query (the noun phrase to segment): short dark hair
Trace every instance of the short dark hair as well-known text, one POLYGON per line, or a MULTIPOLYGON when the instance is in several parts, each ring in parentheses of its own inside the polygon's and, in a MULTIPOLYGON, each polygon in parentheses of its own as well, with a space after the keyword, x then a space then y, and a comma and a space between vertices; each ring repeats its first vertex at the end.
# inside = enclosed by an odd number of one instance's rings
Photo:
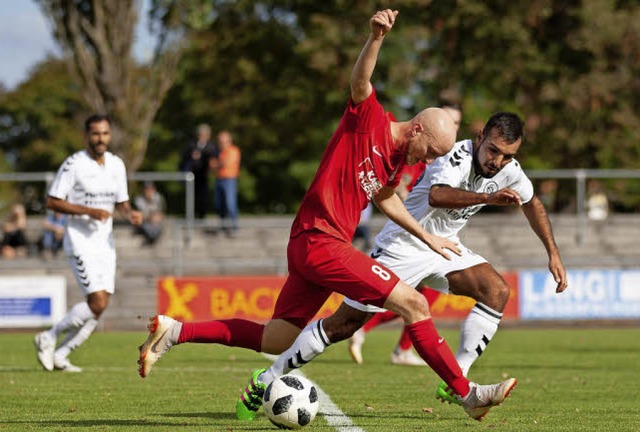
POLYGON ((93 114, 86 119, 84 125, 85 132, 88 132, 91 124, 100 122, 105 121, 109 123, 111 126, 111 119, 108 115, 104 114, 93 114))
POLYGON ((483 135, 487 136, 491 130, 496 129, 500 137, 506 140, 509 144, 513 143, 519 139, 524 139, 524 123, 517 114, 509 112, 499 112, 494 114, 493 114, 486 124, 483 129, 483 135))

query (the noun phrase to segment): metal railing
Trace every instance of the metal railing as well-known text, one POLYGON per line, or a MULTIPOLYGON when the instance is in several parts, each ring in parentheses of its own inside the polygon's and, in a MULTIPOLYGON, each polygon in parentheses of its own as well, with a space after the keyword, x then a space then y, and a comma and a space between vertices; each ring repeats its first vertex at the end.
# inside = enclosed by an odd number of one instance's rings
MULTIPOLYGON (((531 179, 576 179, 576 211, 579 227, 576 241, 580 245, 585 243, 587 232, 587 214, 585 205, 587 197, 587 179, 640 179, 640 170, 624 169, 554 169, 550 170, 531 170, 526 172, 531 179)), ((194 175, 189 172, 138 172, 128 176, 130 181, 185 182, 185 218, 187 227, 191 229, 194 227, 194 175)), ((38 172, 26 173, 0 173, 0 182, 44 182, 46 191, 55 177, 55 172, 38 172)))
POLYGON ((582 246, 585 242, 587 237, 587 213, 585 204, 587 200, 587 179, 640 179, 640 170, 628 169, 556 169, 554 170, 537 170, 525 171, 528 177, 534 179, 575 179, 576 183, 576 215, 578 219, 577 244, 582 246))
MULTIPOLYGON (((195 204, 194 177, 193 173, 189 172, 138 172, 128 175, 128 181, 178 182, 185 182, 185 218, 188 226, 193 228, 194 220, 194 208, 195 204)), ((51 184, 55 178, 56 172, 22 172, 20 173, 0 173, 0 182, 14 182, 18 183, 25 182, 44 182, 45 186, 44 190, 48 191, 51 184)))

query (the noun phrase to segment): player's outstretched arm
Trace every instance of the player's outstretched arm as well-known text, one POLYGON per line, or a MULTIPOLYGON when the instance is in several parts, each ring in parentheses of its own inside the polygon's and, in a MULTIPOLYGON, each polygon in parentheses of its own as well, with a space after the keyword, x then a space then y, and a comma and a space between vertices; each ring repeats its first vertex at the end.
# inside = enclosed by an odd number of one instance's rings
POLYGON ((462 208, 482 204, 500 206, 518 206, 522 204, 519 196, 516 192, 509 188, 502 189, 491 194, 474 192, 452 187, 447 185, 433 185, 429 195, 429 205, 435 208, 462 208))
POLYGON ((532 229, 540 239, 545 247, 549 258, 549 269, 553 276, 557 284, 556 291, 558 293, 563 292, 567 287, 567 277, 565 268, 563 263, 552 231, 551 224, 544 206, 535 194, 530 201, 522 206, 523 211, 532 229))
POLYGON ((395 23, 395 19, 398 14, 397 10, 386 9, 375 13, 370 21, 371 33, 357 60, 351 75, 351 96, 354 103, 357 104, 368 98, 372 91, 372 87, 370 80, 377 61, 378 54, 384 37, 391 29, 395 23))
POLYGON ((374 197, 373 201, 384 214, 390 219, 404 229, 425 243, 433 250, 447 259, 451 259, 447 251, 460 255, 461 252, 456 243, 444 238, 428 233, 408 211, 401 200, 395 192, 394 188, 385 185, 374 197))

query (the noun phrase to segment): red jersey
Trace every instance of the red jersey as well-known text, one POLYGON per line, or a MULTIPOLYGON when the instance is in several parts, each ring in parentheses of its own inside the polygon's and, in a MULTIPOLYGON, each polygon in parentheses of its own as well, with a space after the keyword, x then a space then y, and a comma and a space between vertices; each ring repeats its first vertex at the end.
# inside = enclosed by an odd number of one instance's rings
POLYGON ((361 212, 374 195, 384 186, 396 187, 401 179, 400 172, 405 165, 406 158, 404 149, 396 149, 392 139, 390 128, 391 117, 377 100, 375 89, 370 96, 358 105, 354 105, 351 99, 324 153, 315 177, 303 199, 291 231, 291 238, 306 230, 316 229, 350 243, 359 221, 361 212))

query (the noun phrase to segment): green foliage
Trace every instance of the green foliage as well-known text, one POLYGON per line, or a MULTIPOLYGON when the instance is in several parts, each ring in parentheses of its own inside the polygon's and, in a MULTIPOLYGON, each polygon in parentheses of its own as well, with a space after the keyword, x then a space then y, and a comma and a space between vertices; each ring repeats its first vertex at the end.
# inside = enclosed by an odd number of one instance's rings
MULTIPOLYGON (((41 171, 56 171, 64 159, 72 153, 83 148, 82 125, 88 109, 83 99, 78 85, 69 75, 65 64, 60 60, 49 58, 35 66, 29 79, 14 91, 0 95, 0 163, 2 172, 41 171)), ((5 208, 15 202, 25 202, 29 212, 42 210, 38 204, 45 194, 44 183, 11 183, 1 182, 0 187, 0 208, 5 208), (35 205, 32 209, 31 200, 35 205)))
POLYGON ((34 71, 29 79, 17 89, 0 97, 0 147, 7 153, 12 154, 13 167, 14 171, 53 171, 72 152, 83 148, 81 126, 88 108, 82 99, 78 85, 69 75, 64 63, 55 59, 49 59, 35 66, 34 71))
MULTIPOLYGON (((460 138, 473 137, 477 128, 495 111, 513 110, 526 119, 527 139, 518 156, 526 169, 573 168, 639 168, 640 162, 640 41, 640 3, 633 1, 534 0, 529 2, 491 1, 438 2, 431 0, 406 0, 393 3, 400 12, 396 25, 384 43, 373 79, 383 105, 401 120, 407 120, 424 107, 438 104, 444 93, 456 95, 465 110, 460 138)), ((188 45, 178 66, 178 77, 159 110, 150 131, 143 170, 176 170, 179 156, 200 122, 210 123, 214 130, 230 129, 243 152, 243 177, 240 187, 241 211, 295 211, 347 101, 351 69, 369 32, 369 18, 376 9, 387 6, 377 1, 334 1, 326 2, 279 0, 260 1, 240 0, 193 1, 153 0, 151 10, 152 26, 166 42, 186 35, 188 45)), ((28 83, 13 92, 0 94, 0 148, 16 160, 15 169, 53 170, 69 149, 78 145, 76 123, 85 106, 81 101, 84 89, 70 79, 62 64, 50 65, 50 60, 37 67, 28 83)), ((153 80, 154 69, 136 68, 133 88, 147 88, 153 80)), ((638 207, 638 195, 623 188, 619 193, 628 208, 638 207)), ((177 194, 181 185, 169 186, 177 194)))

